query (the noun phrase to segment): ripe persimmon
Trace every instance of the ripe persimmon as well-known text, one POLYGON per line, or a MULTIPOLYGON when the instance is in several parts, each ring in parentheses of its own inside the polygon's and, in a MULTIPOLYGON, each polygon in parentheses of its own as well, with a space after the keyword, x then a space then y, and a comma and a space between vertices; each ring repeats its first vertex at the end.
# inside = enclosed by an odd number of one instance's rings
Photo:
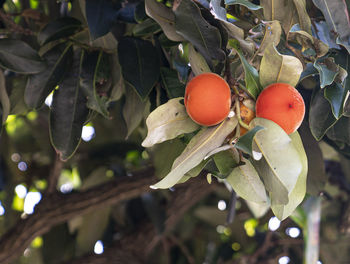
POLYGON ((231 91, 227 82, 219 75, 212 73, 204 73, 195 77, 189 81, 186 87, 184 102, 187 112, 191 119, 197 123, 204 126, 210 126, 218 124, 227 117, 230 111, 231 103, 231 91))
POLYGON ((288 84, 284 83, 275 83, 266 87, 260 94, 257 99, 256 104, 256 116, 259 117, 271 120, 278 124, 288 135, 294 132, 298 129, 302 122, 305 114, 305 104, 303 99, 300 93, 292 86, 288 84))

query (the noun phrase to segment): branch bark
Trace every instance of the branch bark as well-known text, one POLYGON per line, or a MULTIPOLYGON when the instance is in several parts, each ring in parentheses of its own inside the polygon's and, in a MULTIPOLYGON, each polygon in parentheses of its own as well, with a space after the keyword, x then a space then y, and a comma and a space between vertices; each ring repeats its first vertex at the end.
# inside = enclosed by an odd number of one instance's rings
POLYGON ((152 167, 134 174, 132 177, 125 177, 119 180, 112 181, 97 187, 92 188, 83 192, 79 192, 67 194, 62 194, 57 192, 46 195, 36 207, 33 215, 27 215, 26 218, 19 220, 17 224, 3 235, 0 240, 0 263, 5 264, 9 263, 19 257, 30 244, 35 237, 42 235, 50 230, 54 226, 80 215, 88 213, 101 206, 107 206, 118 203, 118 202, 136 197, 143 193, 151 191, 149 187, 155 180, 153 177, 154 171, 152 167))

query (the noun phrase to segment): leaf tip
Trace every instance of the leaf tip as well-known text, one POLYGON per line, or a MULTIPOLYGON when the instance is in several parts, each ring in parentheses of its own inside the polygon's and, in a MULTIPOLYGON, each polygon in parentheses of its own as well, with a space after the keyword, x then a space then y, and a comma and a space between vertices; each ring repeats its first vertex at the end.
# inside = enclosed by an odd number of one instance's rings
POLYGON ((150 185, 150 188, 155 190, 159 188, 154 185, 150 185))

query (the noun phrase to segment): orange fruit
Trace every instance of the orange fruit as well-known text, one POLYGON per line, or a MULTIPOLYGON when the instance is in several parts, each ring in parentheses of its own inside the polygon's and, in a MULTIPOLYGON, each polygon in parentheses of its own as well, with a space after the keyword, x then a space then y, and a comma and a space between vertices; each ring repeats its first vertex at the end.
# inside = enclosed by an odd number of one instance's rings
POLYGON ((191 119, 197 123, 204 126, 213 126, 223 121, 229 115, 231 104, 231 93, 229 85, 223 78, 216 74, 212 73, 204 73, 195 77, 189 81, 186 87, 184 102, 187 112, 191 119))
MULTIPOLYGON (((253 110, 248 107, 242 102, 240 102, 240 115, 242 120, 245 124, 249 125, 250 121, 255 117, 255 114, 253 110)), ((243 136, 247 131, 248 130, 243 127, 240 127, 240 135, 243 136)))
POLYGON ((257 99, 256 104, 256 116, 259 117, 271 120, 278 124, 288 135, 294 132, 298 129, 302 122, 305 114, 305 104, 303 99, 299 92, 292 86, 288 84, 284 83, 275 83, 266 87, 260 94, 257 99))

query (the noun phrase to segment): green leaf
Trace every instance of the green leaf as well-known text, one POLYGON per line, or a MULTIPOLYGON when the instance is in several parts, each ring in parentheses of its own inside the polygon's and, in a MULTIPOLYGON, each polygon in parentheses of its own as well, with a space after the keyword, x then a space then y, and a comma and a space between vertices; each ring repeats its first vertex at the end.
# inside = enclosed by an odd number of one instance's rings
POLYGON ((27 82, 24 95, 24 99, 26 104, 31 108, 40 108, 43 104, 46 98, 59 83, 63 78, 65 74, 67 69, 71 66, 73 54, 73 49, 71 44, 66 45, 64 44, 47 52, 44 56, 47 62, 47 68, 43 71, 37 74, 29 76, 27 82))
POLYGON ((167 92, 168 97, 171 98, 184 97, 185 91, 185 86, 179 79, 178 72, 175 70, 165 67, 160 67, 160 72, 162 83, 165 88, 167 92))
POLYGON ((343 116, 336 122, 334 126, 330 128, 327 132, 327 137, 332 140, 336 142, 338 146, 341 146, 345 144, 350 146, 350 118, 343 116))
POLYGON ((0 131, 2 126, 5 123, 10 112, 10 102, 6 89, 5 77, 1 69, 0 72, 0 108, 1 112, 0 117, 0 131))
MULTIPOLYGON (((335 61, 335 62, 343 68, 348 74, 345 79, 344 79, 342 84, 344 88, 344 90, 349 91, 350 91, 350 74, 349 76, 350 70, 350 56, 348 53, 344 52, 339 52, 335 57, 334 55, 335 61)), ((350 101, 349 96, 348 98, 346 93, 345 98, 345 100, 343 108, 343 115, 348 116, 350 116, 350 101)))
POLYGON ((238 139, 237 143, 234 146, 239 149, 248 154, 252 157, 254 156, 253 153, 253 146, 254 138, 257 132, 265 128, 261 126, 255 126, 255 127, 248 131, 248 132, 238 139))
POLYGON ((312 63, 308 63, 307 62, 306 67, 302 73, 301 74, 300 78, 300 82, 307 78, 311 77, 315 77, 314 76, 319 74, 318 70, 316 69, 312 63))
POLYGON ((322 12, 330 29, 338 34, 337 43, 345 47, 349 50, 350 23, 349 19, 348 8, 344 0, 313 0, 313 2, 317 8, 319 8, 322 12))
POLYGON ((256 5, 252 3, 247 0, 225 0, 225 4, 228 5, 233 5, 237 4, 242 5, 251 10, 255 11, 261 9, 262 7, 258 5, 256 5))
POLYGON ((320 61, 320 62, 316 60, 314 63, 314 67, 318 70, 320 77, 320 87, 323 88, 327 86, 328 85, 332 84, 339 72, 338 71, 337 67, 331 59, 327 59, 320 61))
POLYGON ((142 142, 142 146, 146 147, 150 147, 158 143, 175 138, 180 135, 187 133, 193 132, 199 128, 199 125, 194 122, 188 115, 184 105, 179 102, 184 99, 181 97, 172 99, 155 109, 147 118, 146 123, 148 129, 148 133, 146 139, 142 142))
POLYGON ((108 119, 109 114, 107 108, 108 106, 106 97, 103 97, 98 94, 98 91, 96 86, 98 81, 98 73, 103 64, 103 52, 94 51, 90 53, 85 53, 83 59, 82 66, 79 78, 80 78, 80 85, 83 92, 87 98, 87 107, 101 114, 108 119))
POLYGON ((151 42, 140 39, 128 37, 124 37, 119 43, 118 48, 119 59, 122 70, 123 76, 125 80, 134 86, 137 92, 142 99, 145 99, 152 89, 158 80, 160 73, 160 62, 157 51, 151 42))
POLYGON ((217 148, 222 145, 227 136, 231 133, 238 123, 237 119, 235 117, 228 119, 224 120, 221 124, 213 127, 206 127, 201 130, 197 135, 192 138, 190 142, 182 153, 175 161, 169 174, 159 182, 150 188, 159 188, 164 189, 169 188, 173 186, 190 170, 200 164, 209 152, 217 148))
POLYGON ((299 135, 297 131, 289 135, 292 140, 292 144, 296 149, 299 155, 302 165, 302 170, 298 176, 295 186, 289 194, 289 201, 287 205, 282 205, 274 204, 273 200, 272 203, 271 208, 273 212, 281 221, 285 219, 292 214, 297 207, 303 200, 305 196, 306 190, 306 182, 308 170, 308 162, 306 154, 304 149, 303 144, 299 135))
MULTIPOLYGON (((291 139, 282 128, 272 121, 261 118, 256 118, 251 121, 250 125, 251 127, 260 126, 266 128, 257 132, 254 138, 257 147, 262 154, 266 162, 272 173, 273 174, 260 174, 264 181, 268 191, 274 193, 279 191, 268 187, 267 182, 277 181, 283 185, 288 191, 288 195, 294 188, 298 178, 302 170, 302 161, 298 152, 291 139), (274 177, 271 181, 270 176, 274 177)), ((272 205, 276 203, 272 196, 271 201, 272 205)), ((280 204, 280 201, 276 202, 280 204)))
POLYGON ((239 155, 237 150, 235 149, 229 149, 231 150, 222 151, 213 155, 212 157, 218 170, 221 175, 225 177, 229 175, 236 166, 238 166, 239 162, 239 155))
POLYGON ((324 89, 324 95, 331 105, 332 109, 332 112, 335 118, 338 119, 340 118, 343 112, 343 108, 345 97, 347 93, 347 92, 341 84, 334 82, 334 83, 328 86, 324 89))
POLYGON ((188 47, 188 54, 189 60, 191 67, 192 70, 195 75, 199 75, 203 73, 210 72, 211 72, 210 68, 207 63, 204 57, 198 52, 194 49, 193 45, 189 44, 188 47))
POLYGON ((118 55, 119 54, 115 53, 111 55, 110 56, 109 62, 111 69, 110 67, 111 72, 112 86, 110 92, 109 100, 112 101, 116 101, 120 99, 123 94, 125 85, 124 82, 122 75, 121 67, 119 61, 118 55))
POLYGON ((15 72, 26 74, 33 74, 38 73, 46 69, 46 64, 40 57, 37 52, 33 49, 26 43, 20 40, 10 39, 0 39, 0 66, 15 72))
POLYGON ((38 41, 41 46, 51 41, 58 40, 56 39, 64 38, 68 37, 72 35, 81 28, 81 22, 78 20, 72 17, 64 17, 56 19, 50 22, 39 32, 38 37, 38 41))
POLYGON ((269 211, 270 207, 270 206, 269 202, 265 203, 255 203, 250 201, 246 201, 247 206, 254 216, 254 217, 258 219, 262 217, 269 211))
POLYGON ((206 60, 210 67, 214 66, 214 61, 219 61, 221 62, 225 60, 225 54, 221 47, 222 43, 221 36, 219 30, 215 27, 209 24, 202 16, 199 7, 195 3, 190 0, 182 0, 175 10, 175 23, 176 31, 192 44, 201 54, 206 60))
POLYGON ((271 43, 275 46, 277 46, 279 43, 281 38, 282 30, 280 23, 280 22, 275 20, 275 21, 268 22, 264 22, 265 29, 264 36, 264 37, 259 47, 258 52, 259 55, 263 55, 265 50, 271 43))
POLYGON ((87 99, 81 89, 78 76, 80 75, 84 52, 76 52, 74 55, 74 61, 71 69, 69 69, 64 79, 60 85, 58 90, 54 92, 50 115, 50 135, 52 144, 62 160, 67 160, 72 156, 78 147, 81 138, 82 128, 88 116, 89 111, 86 106, 87 99))
POLYGON ((86 16, 90 33, 91 39, 93 40, 98 38, 106 34, 110 31, 111 26, 112 26, 116 19, 118 14, 117 10, 115 10, 112 2, 107 0, 86 0, 85 8, 86 16))
POLYGON ((145 7, 147 15, 155 20, 161 27, 163 31, 167 38, 173 41, 183 41, 184 39, 183 37, 176 32, 175 25, 175 15, 170 8, 167 7, 163 4, 154 0, 145 0, 145 7))
POLYGON ((323 94, 323 90, 319 89, 314 89, 310 104, 309 117, 309 123, 312 135, 314 136, 317 141, 321 140, 325 134, 329 129, 331 127, 335 124, 337 120, 334 116, 329 102, 325 99, 323 94))
POLYGON ((233 41, 229 41, 230 45, 236 50, 242 63, 244 69, 245 75, 245 86, 248 92, 255 100, 259 94, 262 90, 262 88, 259 79, 259 74, 257 70, 251 65, 248 62, 244 57, 239 47, 233 41))
POLYGON ((295 57, 287 55, 281 55, 276 49, 272 43, 266 47, 261 63, 260 68, 260 82, 263 87, 265 87, 270 84, 279 82, 286 83, 290 84, 291 86, 295 87, 299 80, 301 74, 303 70, 303 67, 299 59, 295 57))
POLYGON ((244 199, 250 201, 257 203, 266 203, 267 201, 266 191, 264 185, 259 176, 257 172, 249 160, 242 159, 246 163, 233 169, 232 173, 225 179, 232 187, 236 193, 244 199))
POLYGON ((149 18, 139 24, 136 25, 133 29, 133 35, 136 37, 138 37, 150 35, 160 31, 161 29, 159 25, 153 19, 149 18))
POLYGON ((127 134, 126 138, 128 138, 135 129, 136 129, 143 119, 145 112, 150 106, 149 101, 142 101, 138 94, 137 93, 134 87, 128 83, 125 83, 125 95, 126 99, 125 104, 123 108, 123 116, 125 121, 127 125, 127 134))

